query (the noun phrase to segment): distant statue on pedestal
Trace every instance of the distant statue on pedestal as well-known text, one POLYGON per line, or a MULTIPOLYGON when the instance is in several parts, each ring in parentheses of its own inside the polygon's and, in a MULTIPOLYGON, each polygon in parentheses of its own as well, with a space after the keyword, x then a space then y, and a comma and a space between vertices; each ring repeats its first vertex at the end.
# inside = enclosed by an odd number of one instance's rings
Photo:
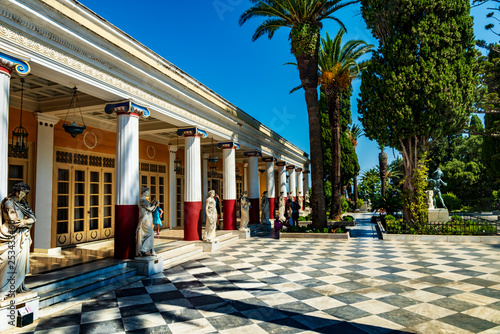
POLYGON ((26 275, 30 272, 30 260, 29 256, 31 241, 30 230, 36 221, 36 218, 25 197, 29 193, 30 188, 27 184, 20 182, 15 185, 13 189, 13 193, 2 200, 1 205, 0 246, 0 301, 9 298, 15 297, 15 293, 29 292, 24 283, 26 275))
POLYGON ((239 230, 241 231, 245 231, 247 229, 249 221, 249 210, 251 206, 250 202, 247 196, 247 191, 244 191, 243 195, 240 200, 241 204, 241 211, 240 226, 239 230))
POLYGON ((270 224, 269 217, 270 213, 269 200, 267 196, 268 192, 269 191, 264 191, 261 198, 261 223, 264 224, 270 224))
POLYGON ((283 222, 286 220, 285 215, 285 203, 284 192, 280 192, 279 202, 278 205, 279 205, 278 210, 278 219, 283 222))
POLYGON ((151 202, 149 201, 150 191, 148 187, 143 187, 141 191, 141 197, 138 204, 139 208, 139 221, 136 232, 136 255, 140 256, 157 255, 154 251, 154 241, 153 218, 152 213, 156 210, 157 206, 157 201, 153 199, 151 202))
POLYGON ((303 199, 302 192, 299 191, 298 194, 298 203, 300 207, 300 211, 302 211, 303 205, 303 199))
POLYGON ((446 184, 441 178, 445 175, 444 174, 440 168, 436 168, 438 169, 432 173, 433 178, 427 180, 433 184, 433 189, 434 193, 433 200, 434 207, 437 208, 437 205, 436 196, 440 199, 441 203, 446 210, 447 208, 442 198, 440 188, 441 184, 445 186, 447 186, 447 182, 446 184))
POLYGON ((216 238, 217 216, 216 202, 215 199, 215 190, 210 190, 208 193, 208 197, 206 201, 206 222, 205 231, 202 238, 204 242, 213 242, 216 238))

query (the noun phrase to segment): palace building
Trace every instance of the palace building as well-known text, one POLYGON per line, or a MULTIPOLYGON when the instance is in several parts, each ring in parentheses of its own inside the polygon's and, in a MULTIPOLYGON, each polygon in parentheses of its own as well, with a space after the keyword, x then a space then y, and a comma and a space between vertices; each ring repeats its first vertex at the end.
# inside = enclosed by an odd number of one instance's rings
POLYGON ((23 181, 32 187, 28 199, 38 218, 32 233, 35 252, 49 252, 54 249, 115 237, 115 258, 131 258, 138 218, 137 204, 142 186, 147 186, 164 211, 164 227, 184 229, 184 240, 200 240, 205 199, 209 189, 214 189, 223 201, 223 229, 236 230, 236 201, 246 189, 252 204, 251 223, 259 223, 259 203, 262 192, 268 190, 272 213, 275 200, 282 191, 289 196, 304 196, 307 189, 308 155, 240 109, 78 2, 71 0, 5 0, 0 9, 0 149, 0 195, 3 199, 17 182, 23 181))

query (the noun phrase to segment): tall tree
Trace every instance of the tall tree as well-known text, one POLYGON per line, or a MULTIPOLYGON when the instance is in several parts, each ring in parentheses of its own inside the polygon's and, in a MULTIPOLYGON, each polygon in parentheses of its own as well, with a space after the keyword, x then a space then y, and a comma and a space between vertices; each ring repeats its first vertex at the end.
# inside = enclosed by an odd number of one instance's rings
POLYGON ((284 27, 291 29, 290 35, 291 53, 295 56, 302 87, 304 88, 309 122, 309 130, 311 161, 312 196, 310 200, 314 227, 322 228, 327 226, 323 182, 323 168, 321 146, 321 128, 319 114, 317 85, 318 81, 318 55, 320 39, 320 30, 322 26, 322 21, 326 19, 332 19, 344 27, 343 23, 333 15, 339 10, 357 1, 329 0, 249 0, 254 5, 244 12, 239 19, 240 26, 251 18, 260 17, 265 19, 257 28, 252 38, 253 41, 266 34, 270 40, 277 30, 284 27))
POLYGON ((386 194, 386 188, 387 168, 387 153, 384 152, 384 145, 380 144, 379 143, 379 148, 381 152, 380 152, 378 156, 379 162, 379 171, 381 183, 381 195, 383 198, 386 194))
POLYGON ((419 181, 422 173, 417 172, 423 169, 420 161, 425 155, 430 140, 462 131, 466 124, 477 95, 478 78, 477 51, 474 46, 473 20, 470 14, 469 0, 361 0, 363 17, 372 33, 379 41, 379 45, 370 62, 366 71, 362 73, 361 97, 358 101, 358 110, 367 136, 401 151, 403 156, 405 205, 403 211, 404 219, 414 221, 422 215, 413 214, 411 209, 418 205, 423 183, 419 181))
MULTIPOLYGON (((345 33, 345 29, 341 28, 333 40, 326 33, 326 39, 322 39, 322 43, 319 55, 319 60, 320 80, 321 86, 325 93, 331 131, 332 143, 332 165, 330 174, 332 185, 332 203, 330 215, 333 220, 340 220, 342 211, 341 202, 342 185, 341 174, 341 96, 342 92, 350 91, 352 79, 356 78, 365 64, 358 64, 357 61, 361 56, 370 51, 373 46, 361 40, 350 40, 342 46, 342 38, 345 33)), ((346 144, 349 140, 345 138, 346 144)))
MULTIPOLYGON (((358 124, 355 124, 351 126, 351 127, 348 131, 348 135, 350 140, 353 145, 354 151, 355 151, 358 143, 358 139, 363 135, 363 132, 361 128, 358 124)), ((359 171, 359 165, 355 176, 353 178, 353 196, 354 208, 357 209, 358 190, 357 179, 359 171)))

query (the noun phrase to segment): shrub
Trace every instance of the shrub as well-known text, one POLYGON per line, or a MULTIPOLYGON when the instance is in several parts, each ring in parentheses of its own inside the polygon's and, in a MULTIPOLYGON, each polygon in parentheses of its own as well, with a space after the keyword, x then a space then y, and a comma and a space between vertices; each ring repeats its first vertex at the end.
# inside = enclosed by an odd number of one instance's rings
POLYGON ((456 195, 451 192, 449 192, 447 193, 442 195, 444 202, 450 211, 456 211, 460 209, 461 207, 461 201, 456 195))
POLYGON ((341 202, 342 212, 346 212, 349 208, 349 203, 345 197, 341 197, 341 202))
POLYGON ((386 221, 394 221, 395 219, 396 218, 392 215, 386 215, 385 218, 386 221))
POLYGON ((350 222, 354 221, 354 217, 350 215, 344 215, 342 218, 343 221, 350 221, 350 222))
POLYGON ((359 209, 364 205, 364 201, 360 198, 358 198, 356 202, 357 204, 357 208, 359 209))
POLYGON ((453 215, 451 218, 451 221, 458 222, 463 222, 463 218, 461 216, 457 215, 453 215))

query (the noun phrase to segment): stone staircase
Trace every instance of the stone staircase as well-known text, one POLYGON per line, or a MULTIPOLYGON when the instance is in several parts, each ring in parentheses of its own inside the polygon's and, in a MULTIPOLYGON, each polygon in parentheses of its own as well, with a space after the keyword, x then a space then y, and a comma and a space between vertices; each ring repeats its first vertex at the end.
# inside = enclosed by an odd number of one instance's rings
MULTIPOLYGON (((49 314, 72 306, 87 300, 112 291, 144 278, 137 274, 137 268, 132 267, 129 260, 104 259, 51 272, 26 277, 26 286, 31 290, 37 292, 40 299, 40 316, 44 316, 44 313, 49 314)), ((155 251, 164 261, 163 269, 167 269, 195 258, 203 253, 203 242, 178 240, 156 246, 155 251)), ((221 247, 239 239, 238 233, 230 231, 219 231, 218 236, 221 247)))

